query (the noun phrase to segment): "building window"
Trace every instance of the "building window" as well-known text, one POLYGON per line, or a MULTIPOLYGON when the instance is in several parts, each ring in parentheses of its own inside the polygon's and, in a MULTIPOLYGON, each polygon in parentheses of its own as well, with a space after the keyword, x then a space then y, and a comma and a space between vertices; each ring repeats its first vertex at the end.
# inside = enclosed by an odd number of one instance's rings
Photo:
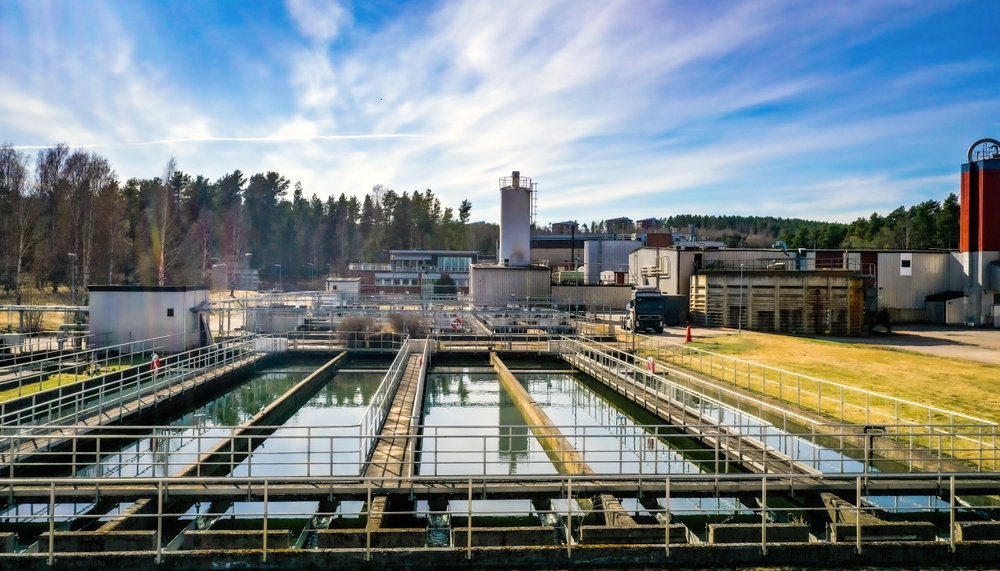
POLYGON ((167 317, 173 317, 174 315, 174 308, 167 308, 167 317))

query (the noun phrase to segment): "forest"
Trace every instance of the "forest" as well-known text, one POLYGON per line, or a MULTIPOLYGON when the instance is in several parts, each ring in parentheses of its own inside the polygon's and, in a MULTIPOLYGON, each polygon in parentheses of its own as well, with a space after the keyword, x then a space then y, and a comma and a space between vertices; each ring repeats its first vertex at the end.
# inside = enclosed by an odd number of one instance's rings
MULTIPOLYGON (((780 241, 790 248, 831 249, 849 248, 854 249, 909 250, 958 249, 960 203, 953 192, 942 202, 928 200, 907 209, 901 206, 885 216, 873 212, 868 218, 862 217, 849 224, 767 216, 711 215, 682 214, 643 220, 644 225, 620 226, 620 219, 616 219, 613 230, 604 220, 578 224, 578 231, 584 234, 593 233, 671 231, 688 238, 722 242, 731 248, 772 248, 780 241)), ((538 229, 543 233, 552 231, 550 227, 538 229)))
MULTIPOLYGON (((171 158, 158 178, 120 180, 108 160, 96 153, 58 145, 40 150, 34 158, 5 143, 0 148, 0 287, 13 304, 25 303, 25 292, 63 288, 75 280, 81 287, 86 284, 178 285, 207 284, 212 266, 224 263, 230 271, 249 261, 265 281, 275 281, 278 271, 287 281, 309 280, 345 272, 351 261, 388 262, 389 249, 439 249, 474 250, 486 255, 494 255, 500 228, 495 223, 470 223, 472 204, 466 199, 456 208, 444 206, 431 189, 399 192, 377 184, 362 198, 342 192, 323 200, 277 172, 269 171, 248 175, 236 169, 216 180, 182 172, 171 158)), ((959 202, 952 193, 941 202, 929 200, 907 208, 901 206, 884 217, 877 212, 848 224, 762 216, 677 215, 646 220, 649 230, 671 230, 725 243, 728 247, 769 248, 781 241, 789 248, 953 249, 958 247, 959 202)), ((579 225, 582 233, 607 232, 604 220, 579 225)), ((551 226, 533 229, 539 233, 551 232, 551 226)))
POLYGON ((75 280, 81 287, 85 284, 180 285, 207 284, 213 264, 226 264, 231 270, 249 261, 265 281, 277 281, 277 273, 287 280, 307 280, 345 272, 350 261, 388 262, 388 249, 449 249, 494 251, 499 229, 495 224, 468 224, 472 206, 466 199, 456 209, 444 206, 431 190, 400 192, 377 185, 362 199, 342 193, 322 200, 273 170, 248 176, 237 169, 216 180, 182 172, 171 158, 160 177, 120 181, 107 159, 97 154, 60 145, 39 151, 34 160, 8 143, 0 148, 0 285, 14 304, 26 303, 24 293, 50 288, 53 292, 75 280))

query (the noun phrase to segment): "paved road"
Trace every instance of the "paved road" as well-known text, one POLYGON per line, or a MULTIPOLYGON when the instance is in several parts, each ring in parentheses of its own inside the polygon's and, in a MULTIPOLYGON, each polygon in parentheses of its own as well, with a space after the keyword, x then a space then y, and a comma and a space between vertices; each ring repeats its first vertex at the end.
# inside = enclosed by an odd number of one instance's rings
POLYGON ((896 347, 943 357, 947 357, 1000 365, 1000 328, 975 328, 959 326, 948 326, 917 324, 900 324, 893 327, 893 335, 881 337, 868 337, 851 340, 856 343, 896 347))

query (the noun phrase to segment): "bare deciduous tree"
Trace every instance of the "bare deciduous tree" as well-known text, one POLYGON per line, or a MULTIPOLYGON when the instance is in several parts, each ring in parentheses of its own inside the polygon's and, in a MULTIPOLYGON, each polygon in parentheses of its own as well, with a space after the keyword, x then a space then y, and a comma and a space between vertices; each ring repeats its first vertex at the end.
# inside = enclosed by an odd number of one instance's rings
POLYGON ((30 253, 35 241, 39 208, 35 191, 36 187, 28 182, 28 156, 17 151, 10 145, 2 145, 0 151, 0 209, 11 214, 4 217, 0 232, 4 271, 11 276, 17 304, 22 304, 25 269, 30 253))

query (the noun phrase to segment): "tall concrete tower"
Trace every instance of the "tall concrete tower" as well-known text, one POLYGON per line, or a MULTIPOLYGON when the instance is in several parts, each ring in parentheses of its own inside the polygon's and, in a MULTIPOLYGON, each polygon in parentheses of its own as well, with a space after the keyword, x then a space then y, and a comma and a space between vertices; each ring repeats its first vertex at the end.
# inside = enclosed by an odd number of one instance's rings
POLYGON ((968 162, 962 165, 960 200, 960 257, 965 271, 966 325, 980 325, 995 322, 998 311, 993 307, 996 300, 994 292, 1000 289, 1000 190, 1000 141, 987 138, 975 142, 968 150, 968 162))
POLYGON ((501 265, 518 266, 529 266, 531 261, 530 240, 531 212, 533 187, 530 178, 521 176, 519 171, 513 171, 511 177, 504 177, 500 178, 501 204, 500 249, 498 256, 498 261, 501 265))

